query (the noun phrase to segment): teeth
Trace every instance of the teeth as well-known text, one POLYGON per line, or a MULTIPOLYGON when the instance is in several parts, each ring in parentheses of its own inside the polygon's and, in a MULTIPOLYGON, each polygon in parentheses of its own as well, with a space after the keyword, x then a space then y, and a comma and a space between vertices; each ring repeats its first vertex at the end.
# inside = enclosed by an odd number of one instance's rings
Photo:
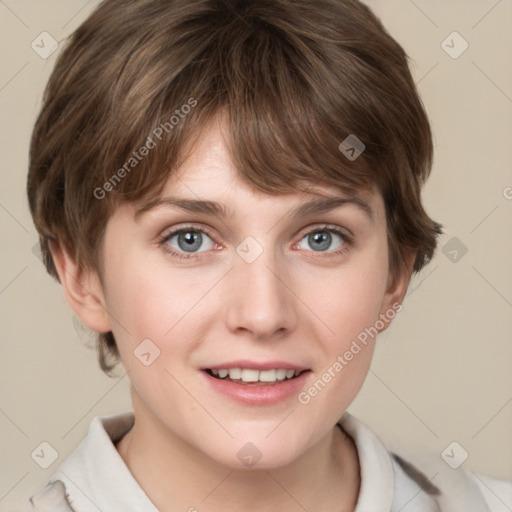
POLYGON ((211 370, 213 375, 222 379, 228 377, 233 380, 241 380, 244 382, 271 382, 282 381, 286 379, 290 379, 300 374, 300 370, 273 369, 260 371, 252 369, 230 368, 232 369, 225 369, 211 370))
POLYGON ((276 372, 276 376, 277 380, 284 380, 286 377, 286 373, 288 372, 284 369, 278 369, 276 372))
POLYGON ((243 382, 257 382, 259 379, 259 374, 260 372, 256 370, 247 369, 243 369, 241 372, 241 378, 243 382))
POLYGON ((276 379, 276 370, 267 370, 263 371, 259 371, 259 380, 263 382, 274 382, 276 379))
POLYGON ((229 377, 232 379, 236 380, 241 379, 241 369, 239 368, 234 368, 229 370, 229 377))

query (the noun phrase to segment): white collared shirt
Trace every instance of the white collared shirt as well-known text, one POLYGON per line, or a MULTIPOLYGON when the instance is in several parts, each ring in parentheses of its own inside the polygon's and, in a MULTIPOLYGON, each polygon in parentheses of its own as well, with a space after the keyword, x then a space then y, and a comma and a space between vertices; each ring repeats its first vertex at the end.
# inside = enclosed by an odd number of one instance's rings
MULTIPOLYGON (((373 431, 346 411, 338 423, 345 432, 354 440, 358 453, 361 476, 361 485, 355 512, 510 512, 512 508, 512 483, 469 472, 461 468, 454 470, 440 459, 430 464, 424 464, 421 469, 387 450, 382 442, 373 431)), ((30 503, 23 511, 44 512, 159 512, 135 479, 114 446, 134 425, 134 412, 126 412, 108 416, 97 416, 91 421, 88 435, 61 464, 50 478, 47 487, 30 498, 30 503)))

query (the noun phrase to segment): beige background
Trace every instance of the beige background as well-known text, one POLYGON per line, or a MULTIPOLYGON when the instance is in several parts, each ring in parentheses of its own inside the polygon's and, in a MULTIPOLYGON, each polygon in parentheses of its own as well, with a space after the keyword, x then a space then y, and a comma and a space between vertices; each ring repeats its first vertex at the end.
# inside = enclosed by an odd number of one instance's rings
MULTIPOLYGON (((389 447, 403 454, 440 453, 455 440, 470 454, 464 465, 467 469, 512 480, 512 235, 512 31, 512 2, 508 0, 438 1, 416 0, 368 0, 393 36, 402 44, 412 59, 413 72, 430 116, 436 139, 435 168, 424 194, 428 212, 446 228, 435 260, 414 279, 402 311, 379 340, 371 372, 350 411, 371 426, 389 447), (450 58, 440 43, 455 30, 469 43, 469 48, 457 59, 450 58), (454 236, 468 248, 467 254, 454 263, 440 250, 454 236)), ((1 241, 0 308, 2 325, 0 368, 0 421, 1 441, 0 508, 4 510, 42 485, 61 461, 85 436, 92 417, 130 409, 127 378, 109 379, 97 368, 95 352, 84 348, 88 336, 77 329, 60 286, 49 277, 32 250, 37 240, 25 197, 28 142, 45 83, 53 65, 56 53, 44 60, 31 49, 31 42, 44 30, 60 41, 71 33, 95 6, 97 1, 26 1, 4 0, 0 2, 1 74, 0 79, 1 181, 0 206, 1 241), (60 457, 45 471, 32 460, 31 453, 44 440, 56 449, 60 457)))

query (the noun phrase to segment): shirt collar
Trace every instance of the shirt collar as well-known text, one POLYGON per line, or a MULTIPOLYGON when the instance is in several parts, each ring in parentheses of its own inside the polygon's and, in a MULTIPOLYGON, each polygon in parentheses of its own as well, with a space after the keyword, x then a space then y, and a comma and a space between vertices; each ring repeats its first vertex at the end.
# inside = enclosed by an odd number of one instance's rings
POLYGON ((361 484, 355 512, 391 511, 393 499, 394 480, 392 463, 389 453, 375 433, 346 411, 338 423, 342 428, 354 441, 357 451, 359 460, 361 484))
MULTIPOLYGON (((136 510, 142 512, 159 512, 135 479, 116 449, 115 445, 133 426, 135 419, 133 411, 126 411, 115 415, 105 416, 97 416, 91 421, 88 434, 79 445, 61 464, 49 480, 60 480, 64 482, 71 506, 80 511, 136 510)), ((393 458, 377 435, 363 423, 346 411, 338 422, 339 426, 354 440, 359 460, 361 483, 355 512, 372 512, 376 510, 393 512, 404 508, 404 500, 409 495, 421 493, 415 500, 414 512, 434 512, 440 510, 434 499, 421 491, 414 481, 393 458)))
POLYGON ((52 476, 51 480, 62 480, 65 484, 71 506, 77 511, 108 511, 115 510, 149 512, 159 512, 135 479, 116 449, 115 444, 134 424, 134 414, 131 410, 118 414, 107 416, 97 416, 91 421, 87 437, 80 444, 63 462, 52 476))

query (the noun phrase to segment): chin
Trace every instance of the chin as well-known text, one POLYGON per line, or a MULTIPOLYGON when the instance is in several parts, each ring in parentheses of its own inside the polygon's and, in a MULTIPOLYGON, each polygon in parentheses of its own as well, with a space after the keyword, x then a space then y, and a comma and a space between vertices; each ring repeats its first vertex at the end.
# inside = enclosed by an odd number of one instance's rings
POLYGON ((294 462, 306 450, 305 446, 299 447, 282 437, 271 440, 254 436, 255 441, 235 440, 231 439, 229 443, 221 444, 217 445, 219 450, 211 453, 211 449, 204 453, 217 462, 233 470, 269 470, 284 467, 294 462))

